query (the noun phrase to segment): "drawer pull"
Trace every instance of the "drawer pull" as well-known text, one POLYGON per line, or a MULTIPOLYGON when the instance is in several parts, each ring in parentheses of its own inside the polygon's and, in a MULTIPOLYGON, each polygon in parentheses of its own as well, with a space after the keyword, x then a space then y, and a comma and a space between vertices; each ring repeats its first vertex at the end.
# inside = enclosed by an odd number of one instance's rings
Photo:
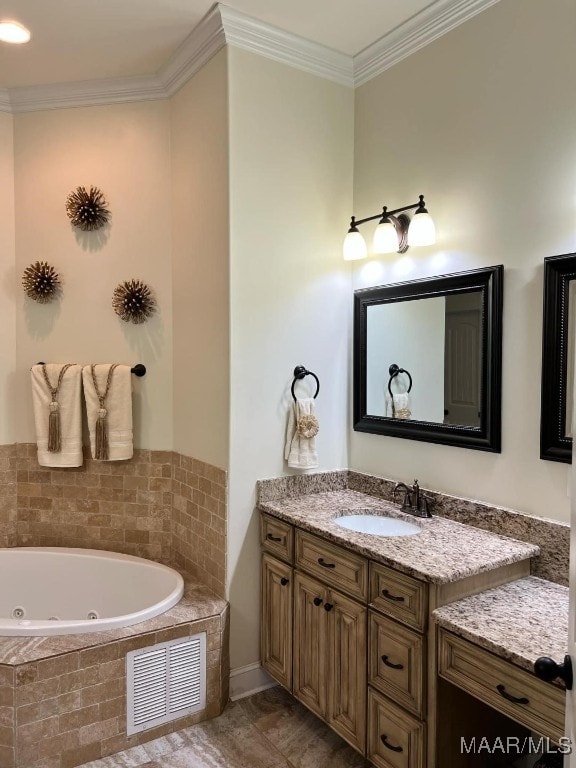
POLYGON ((525 697, 515 697, 508 693, 505 688, 506 687, 502 684, 497 685, 497 690, 499 694, 509 701, 516 704, 529 705, 529 699, 525 697))
POLYGON ((399 753, 403 752, 403 748, 400 746, 395 746, 391 744, 387 741, 387 736, 385 735, 381 735, 381 740, 384 746, 388 749, 395 752, 399 753))
POLYGON ((318 559, 318 563, 323 567, 327 568, 332 569, 336 567, 336 564, 332 563, 328 563, 321 557, 319 558, 318 559))
POLYGON ((384 664, 389 667, 393 669, 399 670, 404 668, 404 664, 396 664, 390 661, 389 662, 389 657, 386 655, 384 655, 381 657, 384 664))
POLYGON ((283 541, 283 537, 279 536, 281 537, 274 536, 272 533, 268 533, 266 538, 271 541, 275 542, 279 542, 283 541))
POLYGON ((382 596, 386 598, 387 599, 397 602, 405 602, 405 598, 402 596, 396 596, 391 594, 387 589, 383 589, 382 592, 382 596))
POLYGON ((314 605, 318 607, 318 606, 322 605, 323 601, 323 599, 319 597, 315 597, 313 601, 314 605))
POLYGON ((289 579, 285 577, 282 577, 280 581, 281 586, 285 586, 289 583, 289 579))

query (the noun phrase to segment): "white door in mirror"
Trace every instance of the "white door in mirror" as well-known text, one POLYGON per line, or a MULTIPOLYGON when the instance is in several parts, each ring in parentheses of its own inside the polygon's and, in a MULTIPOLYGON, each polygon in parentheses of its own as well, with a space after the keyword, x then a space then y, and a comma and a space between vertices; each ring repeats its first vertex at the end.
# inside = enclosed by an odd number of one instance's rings
POLYGON ((335 524, 352 531, 380 536, 407 536, 417 534, 421 532, 421 528, 414 524, 398 519, 375 514, 362 514, 358 515, 348 515, 339 517, 334 520, 335 524))

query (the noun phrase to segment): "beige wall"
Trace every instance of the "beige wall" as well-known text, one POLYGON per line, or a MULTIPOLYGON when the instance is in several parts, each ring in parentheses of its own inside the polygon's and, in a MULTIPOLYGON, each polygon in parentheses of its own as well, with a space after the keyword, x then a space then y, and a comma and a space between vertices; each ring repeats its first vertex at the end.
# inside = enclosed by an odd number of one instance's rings
POLYGON ((16 262, 17 282, 26 265, 38 259, 52 263, 62 275, 64 286, 62 300, 42 306, 25 297, 17 284, 17 388, 23 395, 19 400, 17 440, 24 442, 35 440, 29 389, 29 366, 38 361, 110 362, 143 362, 149 370, 145 378, 134 382, 135 442, 139 448, 172 449, 172 334, 169 103, 165 102, 143 103, 32 113, 15 117, 16 229, 16 262), (82 233, 71 226, 65 211, 66 196, 79 185, 96 185, 103 190, 112 212, 111 227, 92 233, 82 233), (139 326, 122 322, 111 309, 111 296, 118 282, 138 277, 151 285, 157 297, 158 311, 146 324, 139 326))
POLYGON ((234 669, 259 660, 259 541, 254 500, 256 479, 284 475, 283 450, 293 368, 301 363, 317 373, 322 386, 317 403, 320 432, 317 441, 321 469, 346 466, 347 378, 349 339, 349 316, 343 309, 351 298, 349 275, 341 258, 341 229, 337 223, 347 220, 351 207, 353 126, 353 94, 352 90, 232 47, 229 51, 230 125, 231 336, 231 429, 230 452, 228 578, 231 607, 231 662, 234 669))
POLYGON ((11 115, 0 113, 0 210, 0 326, 1 330, 0 339, 0 444, 13 443, 15 439, 14 403, 16 390, 14 375, 16 355, 15 292, 14 280, 15 268, 14 175, 13 146, 13 119, 11 115))
POLYGON ((423 192, 437 224, 438 241, 435 247, 411 249, 404 258, 396 256, 367 263, 354 270, 355 288, 503 263, 505 267, 502 454, 492 454, 359 433, 350 435, 350 465, 355 469, 407 481, 417 476, 423 486, 513 507, 522 511, 568 520, 567 466, 539 460, 540 383, 543 258, 576 250, 574 170, 576 166, 576 103, 572 97, 573 33, 576 26, 576 7, 571 0, 555 0, 553 9, 538 0, 508 0, 495 5, 356 91, 354 209, 358 216, 369 215, 385 203, 391 208, 416 199, 423 192))
POLYGON ((174 363, 174 450, 221 468, 228 467, 229 401, 229 254, 227 52, 222 49, 171 101, 171 149, 172 195, 174 363))

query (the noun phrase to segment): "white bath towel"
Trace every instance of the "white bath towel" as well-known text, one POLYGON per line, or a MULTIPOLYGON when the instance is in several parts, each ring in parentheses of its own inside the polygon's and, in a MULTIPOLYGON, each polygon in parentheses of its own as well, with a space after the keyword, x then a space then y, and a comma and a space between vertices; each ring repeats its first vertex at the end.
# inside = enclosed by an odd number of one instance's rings
POLYGON ((303 417, 315 417, 314 398, 297 399, 291 406, 289 411, 284 456, 290 468, 305 469, 314 468, 318 466, 315 436, 305 437, 298 430, 299 420, 303 417))
MULTIPOLYGON (((132 378, 130 365, 118 365, 113 372, 109 391, 104 406, 107 412, 108 448, 108 460, 113 461, 132 459, 133 453, 132 397, 132 378)), ((82 375, 83 379, 92 457, 95 458, 96 438, 96 424, 100 407, 99 399, 94 387, 90 365, 83 367, 82 375)), ((99 364, 94 367, 99 391, 104 395, 110 364, 99 364)))
POLYGON ((410 397, 408 393, 399 393, 393 395, 392 399, 389 394, 386 397, 386 415, 389 417, 399 419, 411 419, 410 402, 410 397))
MULTIPOLYGON (((48 452, 48 431, 51 395, 44 378, 41 365, 33 365, 31 372, 33 403, 37 439, 38 461, 41 466, 56 467, 77 467, 83 465, 82 442, 81 390, 81 365, 73 365, 66 370, 62 380, 58 396, 60 418, 61 450, 57 452, 48 452)), ((59 375, 64 364, 46 364, 47 376, 53 387, 57 385, 59 375)))

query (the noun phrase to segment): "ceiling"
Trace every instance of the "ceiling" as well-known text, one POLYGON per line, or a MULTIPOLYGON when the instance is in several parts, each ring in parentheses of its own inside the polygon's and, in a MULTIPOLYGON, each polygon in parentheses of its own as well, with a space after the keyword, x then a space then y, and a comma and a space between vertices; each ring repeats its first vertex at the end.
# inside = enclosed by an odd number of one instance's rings
MULTIPOLYGON (((56 0, 50 4, 45 0, 0 0, 0 19, 17 20, 29 28, 32 34, 32 41, 22 47, 0 43, 0 88, 5 88, 154 74, 162 67, 212 6, 215 0, 56 0)), ((228 6, 264 22, 349 55, 356 54, 424 9, 436 4, 440 0, 228 0, 228 6)))

